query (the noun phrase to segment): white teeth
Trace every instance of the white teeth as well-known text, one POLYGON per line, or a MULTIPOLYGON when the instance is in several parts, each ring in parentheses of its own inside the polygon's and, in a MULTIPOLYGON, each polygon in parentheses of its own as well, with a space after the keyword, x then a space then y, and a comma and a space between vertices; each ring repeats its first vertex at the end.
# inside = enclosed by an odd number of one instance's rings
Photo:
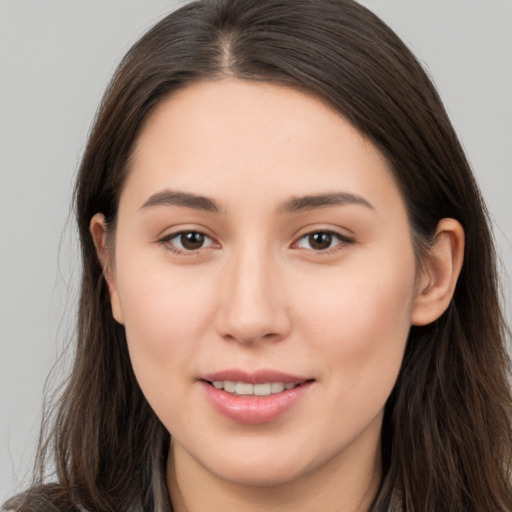
POLYGON ((275 382, 271 384, 271 392, 273 393, 277 393, 282 392, 285 388, 285 383, 275 382))
POLYGON ((235 392, 239 395, 252 395, 254 390, 254 388, 253 384, 240 382, 237 382, 235 388, 235 392))
POLYGON ((217 389, 222 389, 227 392, 239 395, 244 395, 267 396, 272 394, 279 393, 285 390, 289 390, 299 385, 298 383, 268 382, 269 383, 253 384, 244 382, 222 381, 213 381, 212 384, 217 389))
POLYGON ((267 396, 271 394, 272 389, 272 384, 270 383, 266 383, 262 384, 255 384, 254 387, 254 395, 261 396, 267 396))
POLYGON ((236 383, 231 381, 224 381, 223 385, 223 389, 228 392, 233 393, 237 392, 236 391, 236 383))

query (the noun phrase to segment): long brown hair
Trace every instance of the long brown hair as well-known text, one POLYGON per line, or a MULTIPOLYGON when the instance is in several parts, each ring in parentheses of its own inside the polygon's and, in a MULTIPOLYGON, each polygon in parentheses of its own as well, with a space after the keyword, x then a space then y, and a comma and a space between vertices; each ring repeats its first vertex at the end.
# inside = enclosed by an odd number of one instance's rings
POLYGON ((505 346, 508 333, 499 304, 496 259, 486 210, 468 163, 435 88, 416 59, 393 32, 372 13, 352 0, 206 0, 187 4, 158 23, 128 52, 111 82, 98 113, 78 174, 75 201, 83 264, 75 362, 65 390, 43 425, 34 487, 8 504, 21 510, 70 510, 77 505, 99 512, 172 510, 164 477, 170 437, 142 395, 131 368, 124 331, 112 318, 107 289, 88 228, 93 214, 104 213, 111 232, 115 226, 117 202, 133 147, 145 119, 162 99, 193 82, 225 76, 278 83, 311 93, 329 103, 377 146, 389 162, 406 203, 419 262, 441 218, 456 218, 465 228, 466 244, 463 269, 450 307, 435 323, 424 327, 412 327, 398 380, 386 406, 382 435, 383 481, 371 511, 386 511, 394 490, 400 490, 406 512, 512 511, 511 472, 512 456, 511 397, 508 379, 509 361, 505 346), (45 468, 52 457, 56 473, 55 484, 45 482, 45 468))

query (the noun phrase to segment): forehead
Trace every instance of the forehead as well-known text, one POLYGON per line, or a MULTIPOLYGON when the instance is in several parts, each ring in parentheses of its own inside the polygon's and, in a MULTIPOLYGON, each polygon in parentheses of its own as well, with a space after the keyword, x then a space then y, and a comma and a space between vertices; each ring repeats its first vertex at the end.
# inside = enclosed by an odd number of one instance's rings
POLYGON ((136 145, 125 189, 131 189, 141 200, 161 188, 181 189, 221 199, 234 191, 247 198, 256 199, 320 193, 342 188, 344 192, 374 196, 393 194, 395 200, 400 198, 387 162, 373 144, 362 135, 335 110, 315 97, 293 89, 272 84, 231 79, 199 82, 182 89, 164 100, 147 119, 136 145))

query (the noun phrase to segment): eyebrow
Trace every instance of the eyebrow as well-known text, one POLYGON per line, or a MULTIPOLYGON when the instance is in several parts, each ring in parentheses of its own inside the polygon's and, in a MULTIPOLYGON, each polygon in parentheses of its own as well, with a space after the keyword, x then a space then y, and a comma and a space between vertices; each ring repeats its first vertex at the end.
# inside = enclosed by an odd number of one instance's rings
POLYGON ((165 190, 151 195, 146 202, 142 205, 140 209, 158 206, 177 206, 217 213, 221 213, 221 209, 215 201, 206 197, 189 193, 167 190, 165 190))
POLYGON ((360 205, 370 209, 374 209, 370 202, 358 195, 350 193, 340 192, 335 193, 330 193, 310 195, 295 197, 288 200, 281 206, 280 211, 283 213, 290 213, 334 206, 353 205, 360 205))
MULTIPOLYGON (((281 213, 291 213, 335 206, 340 206, 353 204, 363 206, 370 209, 374 209, 372 205, 364 198, 355 194, 343 192, 337 192, 293 197, 282 204, 277 210, 281 213)), ((175 206, 196 209, 216 213, 221 213, 222 209, 216 201, 207 197, 190 193, 168 190, 164 190, 151 195, 145 202, 140 209, 148 208, 158 206, 175 206)))

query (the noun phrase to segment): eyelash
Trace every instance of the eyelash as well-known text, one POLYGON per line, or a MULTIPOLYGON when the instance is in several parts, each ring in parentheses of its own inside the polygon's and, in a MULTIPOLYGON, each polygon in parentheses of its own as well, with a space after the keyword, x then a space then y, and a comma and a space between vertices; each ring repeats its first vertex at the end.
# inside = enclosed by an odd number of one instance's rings
MULTIPOLYGON (((212 238, 205 233, 201 231, 197 230, 182 230, 168 235, 159 240, 158 242, 165 246, 169 250, 174 253, 179 255, 192 256, 196 255, 200 249, 205 249, 213 246, 215 243, 212 238), (175 243, 172 242, 173 239, 181 238, 187 235, 198 235, 210 241, 210 244, 207 246, 202 245, 196 249, 191 249, 181 248, 177 247, 175 243)), ((183 246, 182 240, 181 245, 183 246)))
POLYGON ((328 255, 341 250, 348 244, 356 243, 354 239, 341 234, 335 231, 324 229, 326 230, 317 230, 306 233, 299 238, 293 245, 305 250, 312 251, 318 256, 328 255), (327 236, 330 246, 324 249, 317 249, 300 247, 300 241, 307 240, 311 246, 311 238, 318 235, 327 236), (335 241, 338 242, 331 246, 330 243, 335 241))
MULTIPOLYGON (((355 240, 332 230, 315 230, 304 234, 297 239, 291 246, 316 253, 315 255, 328 255, 343 249, 344 245, 355 243, 355 240), (313 249, 311 246, 311 237, 321 235, 328 238, 329 243, 337 241, 335 244, 324 249, 313 249), (299 244, 304 240, 309 241, 310 248, 302 247, 299 244)), ((157 241, 172 252, 179 255, 192 256, 197 255, 198 251, 202 249, 206 249, 215 246, 216 242, 204 232, 197 230, 184 230, 172 233, 157 241), (210 240, 207 246, 202 245, 194 249, 187 249, 183 247, 183 241, 182 236, 193 235, 203 237, 203 240, 210 240), (179 248, 171 241, 179 238, 183 248, 179 248)))

